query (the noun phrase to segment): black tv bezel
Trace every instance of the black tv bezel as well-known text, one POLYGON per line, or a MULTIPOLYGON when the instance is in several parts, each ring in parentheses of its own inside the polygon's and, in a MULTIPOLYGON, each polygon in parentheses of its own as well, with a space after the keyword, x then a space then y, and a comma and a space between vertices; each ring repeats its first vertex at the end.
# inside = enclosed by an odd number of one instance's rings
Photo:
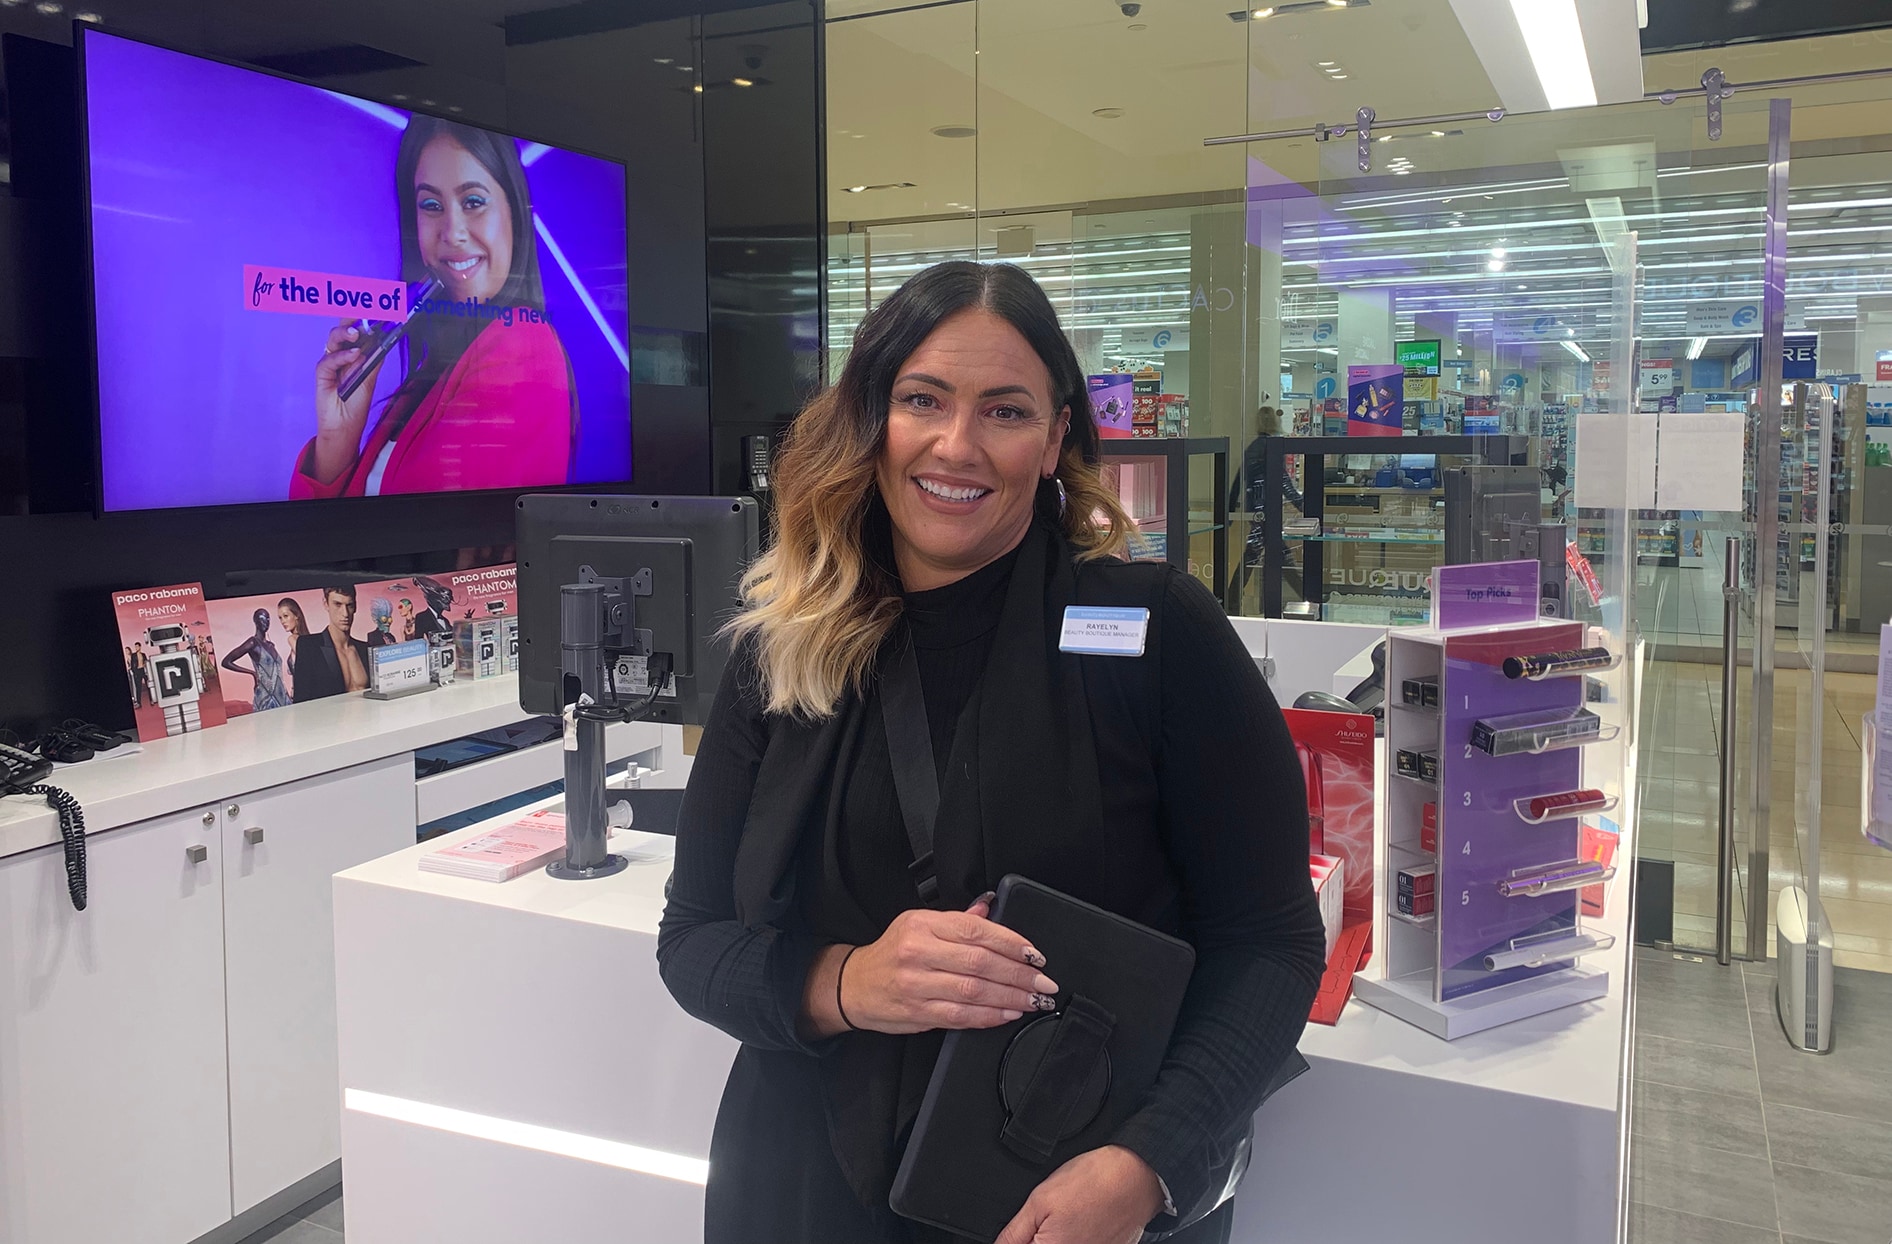
MULTIPOLYGON (((511 131, 500 131, 433 109, 406 106, 314 83, 310 80, 225 57, 190 51, 158 39, 104 30, 89 22, 74 21, 75 103, 78 113, 80 209, 84 231, 83 261, 86 326, 90 348, 91 440, 93 516, 185 513, 211 517, 292 506, 286 511, 333 512, 340 507, 368 507, 435 497, 515 497, 525 494, 575 492, 607 494, 634 489, 636 461, 634 433, 624 479, 502 488, 393 493, 376 496, 270 500, 136 508, 108 508, 103 470, 102 400, 98 334, 91 146, 86 35, 102 36, 406 112, 468 125, 517 141, 539 144, 606 162, 621 169, 625 201, 625 263, 627 308, 632 302, 632 270, 629 240, 632 228, 629 162, 591 149, 511 131)), ((634 385, 627 370, 627 424, 635 424, 634 385)), ((625 349, 633 348, 627 309, 625 349)))

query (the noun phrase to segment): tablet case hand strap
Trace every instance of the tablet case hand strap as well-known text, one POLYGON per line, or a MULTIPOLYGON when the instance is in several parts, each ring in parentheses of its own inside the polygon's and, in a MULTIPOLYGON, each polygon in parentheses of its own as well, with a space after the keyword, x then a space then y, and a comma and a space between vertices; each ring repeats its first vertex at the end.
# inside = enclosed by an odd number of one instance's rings
POLYGON ((1044 1021, 1028 1026, 1016 1036, 1001 1073, 1001 1088, 1009 1113, 999 1140, 1016 1155, 1038 1166, 1048 1161, 1058 1143, 1085 1127, 1096 1115, 1108 1091, 1109 1067, 1106 1045, 1116 1026, 1115 1015, 1086 997, 1076 995, 1055 1018, 1035 1066, 1012 1066, 1014 1056, 1022 1052, 1018 1046, 1044 1021))

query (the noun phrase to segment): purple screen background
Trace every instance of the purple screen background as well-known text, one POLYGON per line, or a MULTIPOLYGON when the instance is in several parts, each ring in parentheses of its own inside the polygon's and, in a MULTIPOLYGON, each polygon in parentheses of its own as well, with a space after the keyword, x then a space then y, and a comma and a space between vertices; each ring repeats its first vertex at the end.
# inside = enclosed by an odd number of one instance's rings
MULTIPOLYGON (((405 111, 351 100, 321 89, 88 31, 85 54, 104 509, 120 510, 285 500, 296 456, 315 431, 314 372, 330 323, 312 316, 248 311, 239 297, 244 263, 373 277, 399 277, 399 223, 393 173, 405 111)), ((627 290, 627 216, 622 165, 556 148, 520 143, 539 226, 538 248, 547 308, 571 361, 581 417, 573 483, 620 482, 631 478, 627 290), (601 328, 545 244, 549 231, 600 312, 601 328)), ((399 384, 399 367, 386 367, 378 380, 376 407, 399 384)))

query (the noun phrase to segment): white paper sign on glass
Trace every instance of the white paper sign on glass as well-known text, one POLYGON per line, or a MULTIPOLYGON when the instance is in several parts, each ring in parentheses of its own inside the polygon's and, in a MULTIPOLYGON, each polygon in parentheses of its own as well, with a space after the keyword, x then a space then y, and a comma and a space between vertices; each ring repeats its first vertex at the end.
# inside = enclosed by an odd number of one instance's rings
POLYGON ((1703 413, 1669 412, 1659 416, 1659 456, 1657 470, 1655 508, 1669 510, 1738 511, 1743 507, 1744 416, 1736 413, 1707 412, 1703 413))
POLYGON ((1088 655, 1141 656, 1144 651, 1149 612, 1147 608, 1068 606, 1064 613, 1059 647, 1061 651, 1088 655))

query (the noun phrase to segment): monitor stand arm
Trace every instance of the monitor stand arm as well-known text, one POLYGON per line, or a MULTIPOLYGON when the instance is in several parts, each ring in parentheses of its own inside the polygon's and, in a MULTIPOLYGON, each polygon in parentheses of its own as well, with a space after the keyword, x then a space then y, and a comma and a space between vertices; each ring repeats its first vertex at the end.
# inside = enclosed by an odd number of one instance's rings
POLYGON ((648 645, 635 626, 634 596, 649 594, 649 570, 629 579, 599 579, 582 567, 581 581, 561 588, 561 696, 565 706, 563 753, 567 857, 548 865, 547 874, 557 879, 582 880, 611 876, 627 867, 627 860, 606 850, 612 823, 625 820, 628 804, 607 810, 605 733, 609 723, 639 721, 648 711, 669 674, 670 657, 648 652, 648 645), (609 665, 619 655, 644 656, 648 692, 621 698, 609 665))

